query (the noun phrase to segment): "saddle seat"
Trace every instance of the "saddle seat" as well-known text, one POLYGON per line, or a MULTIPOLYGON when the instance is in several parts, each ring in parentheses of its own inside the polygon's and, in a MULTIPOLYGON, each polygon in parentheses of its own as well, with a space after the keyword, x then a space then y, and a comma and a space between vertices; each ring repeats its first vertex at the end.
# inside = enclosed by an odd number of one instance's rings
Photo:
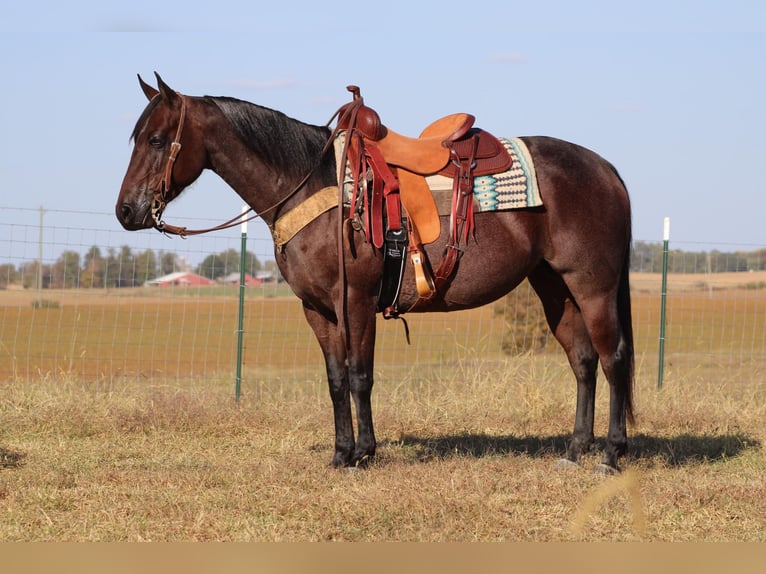
POLYGON ((353 93, 353 100, 338 110, 338 128, 344 130, 352 128, 362 135, 364 139, 376 145, 389 165, 405 169, 411 172, 426 175, 434 174, 444 168, 449 161, 450 152, 446 144, 457 141, 464 137, 473 126, 475 119, 474 115, 463 113, 451 114, 435 121, 425 128, 419 137, 415 138, 402 135, 386 127, 375 110, 365 105, 358 86, 348 86, 348 90, 353 93))
POLYGON ((475 121, 475 116, 465 113, 455 113, 441 118, 433 122, 423 130, 419 137, 415 138, 404 136, 386 127, 382 138, 374 141, 389 164, 420 175, 430 175, 441 171, 449 163, 450 155, 448 144, 461 140, 471 129, 475 121))

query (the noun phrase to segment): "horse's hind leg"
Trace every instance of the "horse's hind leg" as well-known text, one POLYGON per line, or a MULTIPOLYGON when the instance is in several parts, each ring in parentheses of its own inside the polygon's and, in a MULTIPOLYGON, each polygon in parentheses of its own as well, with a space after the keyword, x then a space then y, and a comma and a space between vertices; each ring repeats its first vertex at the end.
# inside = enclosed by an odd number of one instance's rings
POLYGON ((595 470, 605 473, 619 472, 618 458, 627 452, 627 438, 626 419, 632 414, 630 407, 631 364, 632 350, 629 342, 620 328, 615 303, 601 300, 581 302, 581 309, 595 348, 598 352, 601 366, 610 386, 610 404, 609 427, 606 444, 601 466, 595 470))
POLYGON ((602 463, 596 470, 603 473, 619 472, 618 461, 619 457, 627 452, 627 421, 632 419, 633 350, 629 287, 626 263, 618 284, 612 289, 605 288, 593 289, 598 283, 592 275, 572 273, 564 278, 576 300, 593 347, 597 353, 600 364, 610 386, 609 428, 602 463))
POLYGON ((573 303, 572 296, 560 276, 546 264, 542 264, 529 277, 529 281, 537 293, 543 305, 547 321, 555 337, 564 349, 577 382, 577 401, 574 430, 564 458, 558 464, 563 467, 568 463, 577 463, 580 456, 592 447, 594 440, 594 423, 595 401, 598 356, 589 336, 579 308, 573 303))

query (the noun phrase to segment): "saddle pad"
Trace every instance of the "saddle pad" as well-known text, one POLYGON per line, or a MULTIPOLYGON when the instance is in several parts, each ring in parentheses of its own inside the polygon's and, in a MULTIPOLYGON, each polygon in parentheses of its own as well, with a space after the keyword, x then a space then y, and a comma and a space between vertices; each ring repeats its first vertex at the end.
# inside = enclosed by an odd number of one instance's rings
MULTIPOLYGON (((528 208, 541 206, 543 202, 539 191, 533 160, 524 142, 519 138, 499 138, 512 157, 512 165, 508 171, 498 174, 475 177, 473 191, 475 203, 480 212, 528 208)), ((439 175, 425 177, 427 182, 436 199, 440 215, 448 215, 452 199, 442 200, 445 192, 451 194, 453 183, 452 179, 439 175), (445 213, 442 206, 446 207, 445 213)))
MULTIPOLYGON (((512 157, 512 164, 509 170, 499 174, 474 177, 474 203, 480 212, 540 207, 543 203, 539 190, 533 160, 524 142, 519 138, 499 138, 512 157)), ((425 178, 434 196, 440 215, 450 215, 453 179, 436 174, 425 178)), ((334 142, 339 184, 343 185, 347 198, 352 191, 350 167, 347 163, 345 171, 340 169, 340 161, 345 134, 341 132, 334 142)))

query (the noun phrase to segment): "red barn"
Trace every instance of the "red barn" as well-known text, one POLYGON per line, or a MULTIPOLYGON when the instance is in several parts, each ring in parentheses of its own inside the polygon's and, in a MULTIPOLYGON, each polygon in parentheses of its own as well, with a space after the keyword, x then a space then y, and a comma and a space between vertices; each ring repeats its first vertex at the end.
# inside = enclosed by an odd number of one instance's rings
POLYGON ((214 281, 191 272, 176 272, 145 282, 145 286, 202 286, 215 285, 214 281))

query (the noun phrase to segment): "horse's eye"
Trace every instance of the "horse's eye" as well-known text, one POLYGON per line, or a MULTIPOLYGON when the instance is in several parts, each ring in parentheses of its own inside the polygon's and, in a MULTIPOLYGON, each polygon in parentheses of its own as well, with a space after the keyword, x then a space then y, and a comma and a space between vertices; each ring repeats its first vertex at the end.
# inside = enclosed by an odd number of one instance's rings
POLYGON ((152 135, 149 139, 149 144, 153 147, 160 148, 164 146, 164 139, 162 136, 158 135, 152 135))

